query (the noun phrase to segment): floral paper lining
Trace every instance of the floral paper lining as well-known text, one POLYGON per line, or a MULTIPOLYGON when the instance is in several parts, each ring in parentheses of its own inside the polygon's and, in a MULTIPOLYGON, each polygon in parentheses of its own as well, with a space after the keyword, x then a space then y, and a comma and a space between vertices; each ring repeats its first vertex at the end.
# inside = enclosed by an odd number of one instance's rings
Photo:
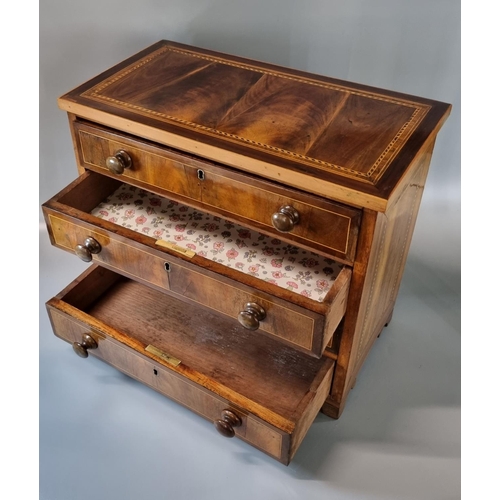
POLYGON ((265 235, 226 220, 200 211, 130 185, 124 184, 91 212, 93 215, 119 225, 161 240, 172 242, 181 247, 192 250, 198 255, 317 301, 322 302, 343 267, 334 261, 305 250, 289 245, 274 237, 265 235))

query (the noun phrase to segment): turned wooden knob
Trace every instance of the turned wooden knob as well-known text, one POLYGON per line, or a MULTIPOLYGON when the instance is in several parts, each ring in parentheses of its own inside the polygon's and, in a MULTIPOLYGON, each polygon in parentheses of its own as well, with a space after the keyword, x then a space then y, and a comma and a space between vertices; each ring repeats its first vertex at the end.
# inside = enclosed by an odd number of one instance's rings
POLYGON ((240 312, 238 316, 238 320, 241 325, 247 329, 252 330, 257 330, 260 325, 260 321, 266 318, 266 313, 264 309, 259 305, 255 303, 246 303, 244 310, 240 312))
POLYGON ((132 160, 130 156, 125 150, 120 150, 115 153, 115 155, 111 156, 106 159, 106 165, 109 170, 113 173, 119 175, 123 174, 124 170, 127 168, 131 168, 132 164, 132 160))
POLYGON ((88 349, 96 349, 98 346, 97 342, 88 334, 83 334, 81 342, 73 342, 73 349, 77 355, 83 358, 88 358, 88 349))
POLYGON ((242 425, 241 418, 230 410, 223 410, 221 413, 221 419, 215 420, 214 424, 218 432, 225 437, 232 438, 235 434, 234 428, 242 425))
POLYGON ((272 216, 272 224, 278 231, 283 232, 290 232, 299 221, 299 214, 297 210, 291 206, 286 205, 280 208, 278 212, 274 213, 272 216))
POLYGON ((76 255, 82 260, 86 262, 92 262, 92 254, 98 254, 101 250, 101 246, 93 237, 89 237, 85 239, 84 244, 78 244, 75 249, 76 255))

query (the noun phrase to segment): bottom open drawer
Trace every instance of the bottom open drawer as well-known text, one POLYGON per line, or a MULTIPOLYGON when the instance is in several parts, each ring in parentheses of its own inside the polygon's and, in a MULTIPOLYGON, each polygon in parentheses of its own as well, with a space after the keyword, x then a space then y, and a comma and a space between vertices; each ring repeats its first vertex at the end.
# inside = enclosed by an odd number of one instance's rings
POLYGON ((54 332, 60 338, 73 344, 75 351, 82 356, 93 355, 212 421, 221 434, 230 437, 235 435, 285 464, 289 463, 329 393, 335 361, 329 358, 315 359, 294 350, 273 339, 243 331, 230 320, 174 298, 94 264, 57 296, 46 303, 54 332))

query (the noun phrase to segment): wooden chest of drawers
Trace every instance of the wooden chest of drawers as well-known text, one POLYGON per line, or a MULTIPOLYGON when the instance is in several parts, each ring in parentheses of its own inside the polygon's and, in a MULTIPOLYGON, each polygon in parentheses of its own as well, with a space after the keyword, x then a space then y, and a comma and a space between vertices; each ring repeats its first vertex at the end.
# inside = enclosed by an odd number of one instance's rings
POLYGON ((61 97, 58 105, 68 113, 80 177, 42 206, 52 244, 92 263, 91 268, 46 304, 55 334, 70 343, 82 358, 92 354, 212 421, 223 436, 240 438, 287 465, 319 411, 338 419, 369 349, 392 315, 437 133, 451 110, 448 104, 358 85, 163 41, 159 42, 61 97))

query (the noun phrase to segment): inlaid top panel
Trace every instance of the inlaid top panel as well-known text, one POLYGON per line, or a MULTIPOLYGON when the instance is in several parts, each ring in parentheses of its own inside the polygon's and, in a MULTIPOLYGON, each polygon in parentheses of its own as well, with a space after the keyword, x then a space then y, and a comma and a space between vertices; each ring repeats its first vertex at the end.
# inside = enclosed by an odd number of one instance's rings
POLYGON ((435 132, 449 111, 449 105, 428 100, 361 86, 169 42, 159 42, 59 99, 61 107, 80 116, 208 158, 342 201, 345 192, 367 193, 366 200, 361 206, 369 206, 369 197, 387 199, 400 178, 426 139, 435 132))

